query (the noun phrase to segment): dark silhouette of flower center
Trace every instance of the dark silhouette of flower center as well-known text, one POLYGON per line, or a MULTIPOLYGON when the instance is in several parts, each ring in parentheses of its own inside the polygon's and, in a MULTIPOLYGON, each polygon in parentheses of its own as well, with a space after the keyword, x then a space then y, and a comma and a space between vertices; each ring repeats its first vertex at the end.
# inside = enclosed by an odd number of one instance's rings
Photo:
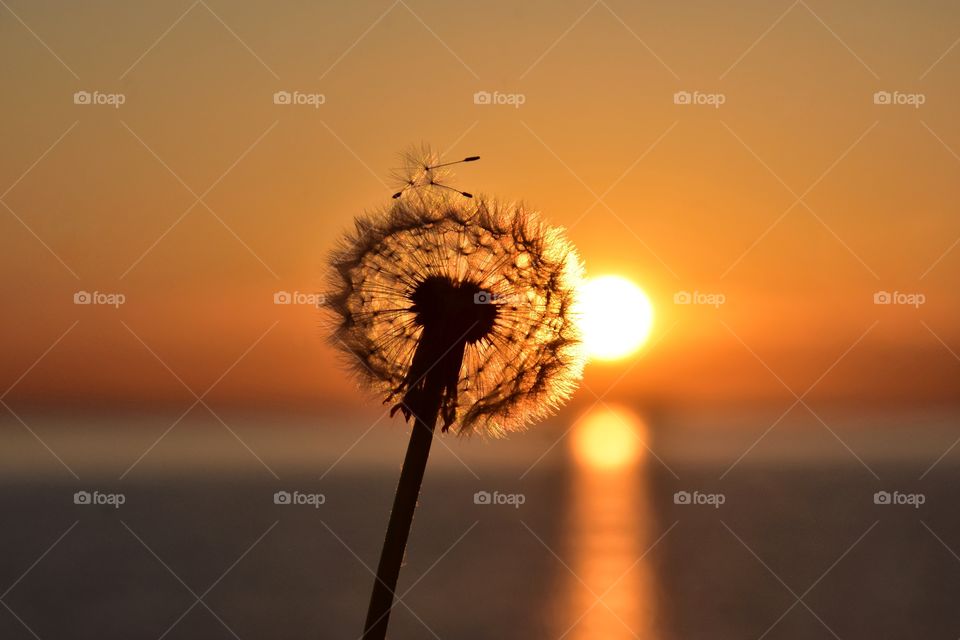
POLYGON ((493 330, 498 311, 489 293, 484 291, 480 286, 470 281, 456 282, 444 276, 429 276, 417 285, 410 297, 413 304, 411 309, 415 314, 416 322, 424 328, 422 339, 438 339, 446 343, 443 347, 451 347, 460 340, 470 344, 478 342, 493 330))
POLYGON ((415 323, 423 328, 407 374, 394 393, 403 393, 403 402, 393 407, 391 414, 400 409, 408 419, 412 413, 432 428, 437 416, 429 413, 432 407, 439 411, 443 425, 442 430, 446 431, 456 418, 457 388, 466 345, 476 343, 492 333, 497 319, 498 309, 488 293, 475 283, 468 281, 456 281, 448 277, 434 275, 422 279, 409 295, 415 323))

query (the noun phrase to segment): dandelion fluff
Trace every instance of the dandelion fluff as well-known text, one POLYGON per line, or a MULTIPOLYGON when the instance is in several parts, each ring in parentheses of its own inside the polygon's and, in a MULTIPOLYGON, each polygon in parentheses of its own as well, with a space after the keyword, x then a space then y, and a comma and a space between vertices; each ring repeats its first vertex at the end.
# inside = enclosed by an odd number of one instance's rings
POLYGON ((343 349, 359 378, 393 404, 391 415, 398 411, 413 422, 364 624, 363 640, 385 640, 396 588, 436 425, 459 434, 478 433, 498 436, 520 428, 552 411, 571 394, 582 372, 583 358, 573 309, 582 269, 578 256, 559 229, 549 227, 521 205, 505 204, 448 186, 444 173, 450 165, 478 160, 478 155, 443 164, 426 147, 406 154, 391 206, 361 217, 331 256, 326 304, 333 313, 332 343, 343 349))
POLYGON ((582 373, 583 357, 573 308, 582 270, 580 259, 560 229, 548 226, 522 205, 501 203, 484 197, 462 198, 433 175, 422 155, 410 155, 406 182, 415 189, 389 207, 363 216, 332 255, 327 305, 335 314, 333 343, 345 351, 358 377, 408 417, 430 399, 427 380, 440 376, 439 401, 443 430, 501 436, 549 414, 572 393, 582 373))

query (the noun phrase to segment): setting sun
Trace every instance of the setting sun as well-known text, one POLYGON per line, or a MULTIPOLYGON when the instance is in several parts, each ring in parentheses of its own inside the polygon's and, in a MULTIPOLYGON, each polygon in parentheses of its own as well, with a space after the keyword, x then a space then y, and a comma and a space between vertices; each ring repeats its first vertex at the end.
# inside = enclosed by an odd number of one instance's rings
POLYGON ((583 286, 580 293, 580 321, 587 353, 591 358, 602 360, 613 360, 625 357, 639 349, 648 339, 653 323, 653 307, 647 295, 631 281, 618 275, 606 275, 588 280, 583 286))

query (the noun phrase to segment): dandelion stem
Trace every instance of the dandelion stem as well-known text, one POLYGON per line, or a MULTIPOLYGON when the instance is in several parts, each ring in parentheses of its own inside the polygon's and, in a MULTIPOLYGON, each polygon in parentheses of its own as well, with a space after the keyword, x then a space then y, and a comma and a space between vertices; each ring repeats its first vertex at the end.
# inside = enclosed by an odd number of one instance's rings
POLYGON ((402 468, 382 550, 364 629, 363 640, 381 640, 385 638, 400 570, 433 438, 434 429, 440 410, 440 393, 435 393, 435 401, 419 413, 414 411, 415 420, 402 468))

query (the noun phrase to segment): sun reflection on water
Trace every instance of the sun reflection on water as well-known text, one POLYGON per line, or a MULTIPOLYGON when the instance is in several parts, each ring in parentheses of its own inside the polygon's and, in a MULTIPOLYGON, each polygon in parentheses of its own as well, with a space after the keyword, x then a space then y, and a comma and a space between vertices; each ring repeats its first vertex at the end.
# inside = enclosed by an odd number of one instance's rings
POLYGON ((624 407, 599 407, 588 412, 576 422, 570 442, 573 464, 571 496, 567 525, 567 556, 573 576, 569 576, 559 633, 574 640, 610 640, 657 637, 653 627, 654 593, 651 569, 642 556, 650 543, 650 507, 644 466, 646 449, 647 427, 641 417, 624 407))

